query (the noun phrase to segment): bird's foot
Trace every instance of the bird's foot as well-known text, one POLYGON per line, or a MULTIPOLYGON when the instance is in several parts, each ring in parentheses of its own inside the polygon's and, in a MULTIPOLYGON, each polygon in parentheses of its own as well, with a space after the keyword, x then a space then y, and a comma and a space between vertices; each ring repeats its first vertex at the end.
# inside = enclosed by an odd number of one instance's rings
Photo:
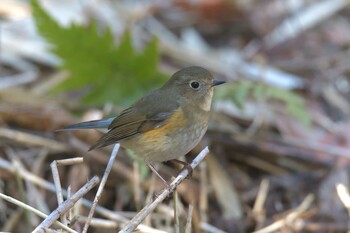
POLYGON ((147 163, 148 167, 159 177, 164 184, 168 190, 169 192, 169 194, 173 192, 173 191, 170 184, 160 175, 151 163, 147 163))

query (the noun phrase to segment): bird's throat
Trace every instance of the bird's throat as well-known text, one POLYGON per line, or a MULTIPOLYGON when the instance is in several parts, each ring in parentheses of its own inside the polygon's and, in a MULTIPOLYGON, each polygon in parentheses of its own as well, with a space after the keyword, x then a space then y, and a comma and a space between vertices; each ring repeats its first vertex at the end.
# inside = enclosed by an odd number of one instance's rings
POLYGON ((202 100, 200 104, 199 105, 200 108, 205 111, 210 111, 212 102, 213 94, 213 89, 210 89, 209 91, 202 100))

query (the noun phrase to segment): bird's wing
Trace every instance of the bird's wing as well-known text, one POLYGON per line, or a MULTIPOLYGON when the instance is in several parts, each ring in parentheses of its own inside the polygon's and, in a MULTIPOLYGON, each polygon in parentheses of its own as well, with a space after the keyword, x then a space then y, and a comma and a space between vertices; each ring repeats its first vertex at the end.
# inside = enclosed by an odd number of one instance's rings
POLYGON ((137 102, 129 108, 124 110, 118 117, 116 117, 108 127, 109 131, 98 140, 96 144, 91 147, 90 150, 110 145, 116 143, 121 140, 132 136, 137 134, 146 132, 160 127, 165 124, 168 118, 177 110, 179 106, 174 99, 169 101, 165 100, 167 104, 163 105, 159 104, 155 104, 157 98, 159 101, 159 97, 157 93, 152 93, 146 96, 137 102))

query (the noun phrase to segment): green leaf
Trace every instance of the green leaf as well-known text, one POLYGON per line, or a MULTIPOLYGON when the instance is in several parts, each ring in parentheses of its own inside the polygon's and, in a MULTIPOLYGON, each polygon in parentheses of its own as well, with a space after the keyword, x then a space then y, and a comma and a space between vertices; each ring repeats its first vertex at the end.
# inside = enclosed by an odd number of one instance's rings
POLYGON ((278 88, 261 83, 258 83, 250 81, 241 81, 232 85, 227 84, 221 88, 218 88, 216 96, 219 99, 229 99, 235 103, 237 107, 242 109, 247 98, 250 96, 258 101, 262 99, 269 100, 273 100, 282 101, 286 106, 288 113, 294 117, 306 126, 310 126, 311 122, 309 114, 306 110, 304 101, 302 97, 297 94, 290 91, 278 88))
POLYGON ((305 125, 305 126, 310 127, 311 123, 311 120, 309 114, 304 110, 306 109, 302 108, 306 106, 299 106, 295 104, 290 104, 286 106, 289 113, 305 125))
POLYGON ((216 90, 216 98, 221 99, 230 99, 236 104, 238 108, 243 109, 243 107, 244 103, 252 88, 253 87, 251 82, 242 81, 237 85, 231 85, 227 84, 221 87, 216 90))
POLYGON ((87 93, 82 99, 83 102, 93 104, 103 104, 107 102, 126 105, 131 103, 159 85, 164 82, 166 75, 159 72, 157 68, 159 57, 159 53, 156 39, 152 40, 141 52, 136 52, 132 44, 132 38, 130 33, 126 32, 119 42, 118 46, 115 45, 114 38, 110 29, 101 30, 93 20, 88 27, 73 24, 66 28, 60 26, 55 20, 50 17, 42 7, 38 4, 37 0, 32 0, 33 15, 39 32, 52 46, 51 51, 63 60, 60 68, 70 72, 70 77, 62 82, 53 89, 54 92, 76 90, 76 89, 87 88, 87 93))
POLYGON ((269 99, 273 99, 281 101, 285 103, 288 113, 297 119, 306 126, 309 127, 311 123, 311 120, 309 115, 306 109, 304 100, 298 95, 297 94, 290 91, 270 86, 266 86, 266 97, 269 99))

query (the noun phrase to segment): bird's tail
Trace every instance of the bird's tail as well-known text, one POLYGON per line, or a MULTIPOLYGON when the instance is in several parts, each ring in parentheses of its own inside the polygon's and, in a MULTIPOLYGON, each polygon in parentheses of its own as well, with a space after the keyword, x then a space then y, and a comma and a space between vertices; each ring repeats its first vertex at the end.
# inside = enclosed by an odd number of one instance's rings
POLYGON ((74 130, 89 129, 97 129, 108 128, 108 127, 112 122, 115 118, 116 117, 111 117, 113 118, 108 118, 106 119, 83 122, 67 126, 61 129, 55 130, 58 131, 74 130))

